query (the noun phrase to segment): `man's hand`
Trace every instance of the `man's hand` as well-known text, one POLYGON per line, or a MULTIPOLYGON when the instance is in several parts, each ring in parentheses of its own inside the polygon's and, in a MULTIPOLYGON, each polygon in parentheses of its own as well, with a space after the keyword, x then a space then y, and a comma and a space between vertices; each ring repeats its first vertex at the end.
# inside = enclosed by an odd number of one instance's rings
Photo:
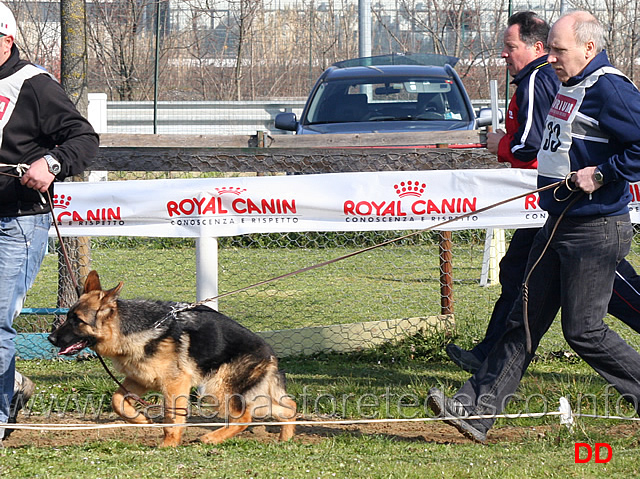
POLYGON ((30 165, 28 169, 21 178, 21 184, 29 188, 37 190, 42 193, 46 192, 53 181, 54 181, 55 177, 49 170, 48 164, 44 158, 40 158, 30 165))
POLYGON ((506 134, 505 130, 499 129, 496 131, 487 133, 487 148, 491 153, 496 154, 498 153, 498 148, 500 141, 506 134))
POLYGON ((571 178, 575 185, 586 193, 590 194, 601 187, 602 185, 595 180, 594 173, 597 167, 593 166, 589 166, 577 171, 571 178))

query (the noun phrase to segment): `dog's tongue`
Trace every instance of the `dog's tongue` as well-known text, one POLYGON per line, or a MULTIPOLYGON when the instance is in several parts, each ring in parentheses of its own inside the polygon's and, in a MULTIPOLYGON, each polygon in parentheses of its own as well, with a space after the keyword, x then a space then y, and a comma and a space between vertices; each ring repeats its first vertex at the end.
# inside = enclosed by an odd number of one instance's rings
POLYGON ((71 355, 76 353, 82 350, 83 349, 87 346, 87 342, 85 341, 80 341, 60 350, 57 355, 71 355))

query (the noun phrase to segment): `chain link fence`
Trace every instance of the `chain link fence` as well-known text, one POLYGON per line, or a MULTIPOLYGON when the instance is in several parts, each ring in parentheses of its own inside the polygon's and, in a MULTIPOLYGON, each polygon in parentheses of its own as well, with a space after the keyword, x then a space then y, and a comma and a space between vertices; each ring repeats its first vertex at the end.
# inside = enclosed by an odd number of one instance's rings
MULTIPOLYGON (((468 346, 482 339, 487 322, 499 292, 499 285, 481 286, 481 279, 485 247, 485 230, 454 231, 451 235, 451 292, 442 287, 443 243, 441 233, 429 231, 317 269, 218 299, 218 309, 247 327, 264 335, 281 356, 364 349, 413 336, 430 336, 435 333, 443 342, 458 334, 461 344, 468 346), (453 315, 442 316, 449 301, 453 315)), ((123 298, 144 298, 188 302, 196 301, 196 266, 195 239, 127 237, 92 237, 86 243, 87 267, 99 271, 105 289, 124 281, 123 298)), ((356 232, 256 234, 219 239, 219 292, 224 293, 315 264, 403 235, 408 232, 381 231, 377 232, 356 232)), ((32 311, 17 318, 14 326, 20 334, 17 353, 20 358, 52 357, 55 353, 45 340, 57 315, 37 309, 61 307, 58 286, 61 267, 55 239, 51 239, 49 253, 24 306, 32 311)), ((209 168, 227 172, 161 171, 109 171, 109 181, 144 180, 214 176, 257 175, 246 170, 254 166, 248 160, 243 168, 233 168, 240 160, 222 155, 224 166, 208 164, 209 168)), ((315 165, 286 158, 292 170, 302 173, 325 172, 346 170, 340 162, 320 161, 315 165)), ((369 162, 367 169, 383 170, 378 152, 358 156, 354 151, 350 168, 358 170, 362 162, 369 162)), ((431 163, 434 168, 445 169, 462 164, 468 167, 487 167, 481 155, 466 162, 437 159, 431 163)), ((541 350, 551 353, 568 349, 559 333, 546 337, 541 350)), ((622 323, 612 320, 618 330, 636 346, 640 341, 622 323)), ((638 236, 628 260, 635 266, 639 265, 638 236)), ((262 154, 256 156, 263 165, 282 166, 262 154)), ((415 163, 410 154, 403 152, 396 157, 415 163)), ((447 155, 460 158, 465 152, 448 151, 447 155)), ((260 175, 281 174, 286 172, 265 171, 260 175)))

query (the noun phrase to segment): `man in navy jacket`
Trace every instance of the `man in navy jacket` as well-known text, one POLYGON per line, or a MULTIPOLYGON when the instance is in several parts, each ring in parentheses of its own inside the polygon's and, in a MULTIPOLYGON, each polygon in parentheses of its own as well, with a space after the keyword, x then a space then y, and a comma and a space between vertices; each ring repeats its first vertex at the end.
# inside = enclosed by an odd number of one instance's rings
MULTIPOLYGON (((504 34, 504 46, 502 56, 517 88, 510 102, 505 123, 507 132, 500 131, 487 134, 487 148, 496 155, 499 162, 506 162, 517 168, 537 168, 538 163, 536 158, 543 139, 546 118, 560 84, 559 80, 547 58, 547 37, 550 27, 532 11, 514 13, 509 19, 508 26, 504 34)), ((521 291, 528 257, 535 235, 540 228, 522 228, 514 231, 507 250, 500 263, 499 279, 502 293, 496 302, 483 340, 470 350, 466 350, 453 343, 447 345, 446 352, 450 359, 461 368, 472 373, 478 370, 492 348, 504 333, 509 313, 521 291)), ((621 320, 640 334, 640 278, 626 260, 622 260, 618 266, 612 295, 608 307, 608 312, 621 320)))
MULTIPOLYGON (((633 235, 627 204, 630 200, 629 181, 640 181, 640 93, 630 81, 610 64, 604 51, 604 29, 589 12, 577 11, 562 16, 552 27, 549 37, 549 60, 562 84, 545 121, 545 134, 538 156, 538 185, 543 186, 560 182, 561 186, 540 193, 540 204, 549 214, 546 223, 535 237, 527 265, 528 295, 519 297, 508 318, 506 330, 477 371, 451 399, 435 387, 429 391, 428 402, 431 409, 466 436, 478 442, 484 442, 488 431, 514 395, 542 337, 562 307, 561 322, 565 338, 574 351, 620 393, 638 413, 640 409, 640 354, 608 327, 603 320, 612 291, 617 263, 629 252, 633 235), (480 419, 467 419, 476 415, 486 416, 480 419)), ((607 411, 615 415, 620 411, 607 411)))

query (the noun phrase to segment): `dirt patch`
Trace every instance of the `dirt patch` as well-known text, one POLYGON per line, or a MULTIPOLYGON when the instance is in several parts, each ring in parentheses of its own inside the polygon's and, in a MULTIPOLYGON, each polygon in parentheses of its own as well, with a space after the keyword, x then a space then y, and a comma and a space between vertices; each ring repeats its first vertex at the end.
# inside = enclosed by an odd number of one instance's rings
MULTIPOLYGON (((360 435, 364 436, 371 435, 385 436, 397 441, 451 444, 471 442, 454 428, 439 421, 421 422, 402 422, 343 424, 324 424, 317 420, 319 424, 302 424, 297 426, 295 440, 307 444, 317 443, 342 434, 360 435)), ((55 446, 76 445, 87 441, 114 440, 152 446, 158 445, 162 437, 162 429, 158 428, 122 427, 86 430, 72 430, 71 425, 69 430, 46 431, 17 429, 4 442, 5 447, 19 447, 27 445, 44 446, 55 446)), ((552 426, 530 427, 517 427, 505 426, 492 429, 488 437, 488 442, 511 442, 527 437, 544 435, 552 426)), ((45 418, 33 416, 19 419, 19 424, 73 425, 78 424, 119 425, 125 423, 115 418, 96 421, 68 417, 60 418, 53 417, 45 418)), ((237 437, 266 442, 276 442, 279 434, 279 426, 252 426, 237 437)), ((213 421, 210 427, 201 426, 205 421, 194 417, 190 422, 197 425, 187 427, 183 436, 182 445, 197 441, 198 437, 222 425, 213 421)))

